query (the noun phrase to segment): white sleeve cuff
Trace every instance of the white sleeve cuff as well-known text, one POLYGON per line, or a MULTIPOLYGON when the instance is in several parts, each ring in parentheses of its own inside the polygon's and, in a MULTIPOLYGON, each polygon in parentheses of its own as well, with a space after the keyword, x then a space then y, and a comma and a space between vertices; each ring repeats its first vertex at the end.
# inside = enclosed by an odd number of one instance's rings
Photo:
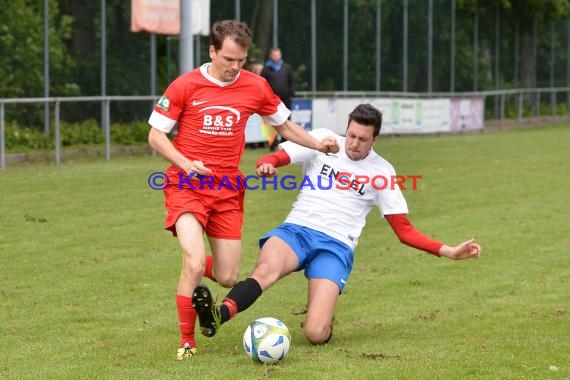
POLYGON ((263 116, 263 120, 268 124, 274 126, 279 126, 285 123, 285 122, 289 117, 291 113, 291 111, 281 102, 277 108, 277 112, 271 115, 263 116))
POLYGON ((173 129, 177 122, 176 120, 173 120, 163 115, 156 111, 153 111, 148 121, 149 124, 154 128, 163 132, 168 133, 173 129))

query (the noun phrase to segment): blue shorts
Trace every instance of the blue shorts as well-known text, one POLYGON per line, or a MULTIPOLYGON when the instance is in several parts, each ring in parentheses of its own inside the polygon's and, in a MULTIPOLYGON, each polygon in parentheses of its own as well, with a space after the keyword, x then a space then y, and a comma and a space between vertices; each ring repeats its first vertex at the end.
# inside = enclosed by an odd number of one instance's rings
POLYGON ((259 241, 260 249, 268 239, 273 236, 279 237, 290 246, 298 257, 299 264, 296 271, 305 270, 305 277, 308 279, 316 278, 327 279, 337 284, 342 294, 352 268, 354 257, 353 250, 346 244, 323 233, 310 228, 290 223, 285 223, 265 234, 259 241))

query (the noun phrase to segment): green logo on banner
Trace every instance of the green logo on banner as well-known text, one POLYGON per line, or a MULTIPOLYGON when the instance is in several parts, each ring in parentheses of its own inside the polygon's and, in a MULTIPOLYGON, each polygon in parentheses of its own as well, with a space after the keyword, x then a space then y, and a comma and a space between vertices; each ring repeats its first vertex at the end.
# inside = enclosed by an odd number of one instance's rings
POLYGON ((400 103, 398 100, 394 100, 392 103, 392 124, 395 125, 399 124, 399 119, 400 103))

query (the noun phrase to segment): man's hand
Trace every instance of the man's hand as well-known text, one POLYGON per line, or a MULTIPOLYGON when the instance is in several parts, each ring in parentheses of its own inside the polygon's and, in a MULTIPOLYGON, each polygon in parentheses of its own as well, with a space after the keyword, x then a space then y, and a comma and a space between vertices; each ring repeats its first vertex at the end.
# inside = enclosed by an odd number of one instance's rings
POLYGON ((480 258, 481 249, 480 245, 474 242, 474 239, 470 239, 454 247, 443 245, 440 250, 440 256, 444 256, 449 258, 453 260, 462 260, 476 258, 480 258))
POLYGON ((326 153, 337 153, 339 150, 339 146, 335 138, 331 136, 326 136, 319 144, 318 150, 321 152, 326 153))
POLYGON ((190 175, 192 173, 196 173, 202 175, 206 175, 212 173, 212 172, 213 171, 205 166, 204 165, 202 161, 195 160, 197 161, 192 161, 188 160, 183 167, 180 167, 187 173, 185 174, 190 175))
POLYGON ((276 168, 270 163, 264 163, 257 167, 256 172, 256 174, 260 177, 270 177, 274 176, 277 172, 276 168))

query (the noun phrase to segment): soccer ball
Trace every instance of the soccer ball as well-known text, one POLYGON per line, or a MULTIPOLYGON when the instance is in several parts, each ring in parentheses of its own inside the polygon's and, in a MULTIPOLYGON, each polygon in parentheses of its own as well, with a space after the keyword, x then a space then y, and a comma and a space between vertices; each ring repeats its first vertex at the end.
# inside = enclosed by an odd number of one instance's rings
POLYGON ((290 333, 286 325, 280 320, 270 317, 265 317, 254 320, 247 328, 243 337, 243 344, 246 353, 252 360, 263 363, 276 363, 282 361, 287 354, 290 346, 291 338, 290 333))

